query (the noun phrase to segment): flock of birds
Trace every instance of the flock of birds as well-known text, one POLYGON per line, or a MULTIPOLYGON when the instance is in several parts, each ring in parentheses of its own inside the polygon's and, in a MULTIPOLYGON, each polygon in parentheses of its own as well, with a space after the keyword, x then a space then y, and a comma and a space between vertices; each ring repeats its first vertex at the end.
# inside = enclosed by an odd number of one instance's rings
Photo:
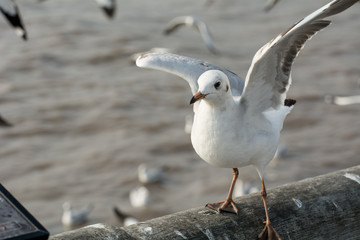
MULTIPOLYGON (((334 0, 310 14, 260 48, 254 57, 245 79, 240 78, 234 73, 204 61, 175 54, 163 49, 158 49, 136 55, 136 65, 140 67, 164 71, 179 76, 188 82, 193 96, 190 102, 193 106, 194 115, 193 120, 187 118, 186 131, 191 132, 191 142, 197 154, 206 162, 217 167, 232 168, 233 177, 228 195, 224 201, 206 204, 207 207, 216 211, 238 214, 238 208, 233 200, 236 190, 236 183, 238 176, 238 168, 251 165, 257 169, 261 182, 261 196, 263 201, 266 219, 264 230, 257 236, 261 239, 282 239, 272 225, 269 216, 264 175, 265 167, 274 157, 278 148, 278 142, 285 117, 294 107, 296 101, 285 97, 291 84, 291 69, 295 59, 308 40, 321 30, 327 27, 331 22, 324 19, 333 15, 340 13, 360 0, 334 0)), ((150 193, 145 184, 158 183, 164 180, 163 171, 159 169, 148 169, 144 164, 138 168, 139 180, 142 186, 132 191, 129 196, 130 201, 133 207, 142 207, 148 205, 150 193)), ((179 16, 170 21, 163 33, 170 34, 181 26, 190 26, 199 31, 206 46, 213 53, 217 55, 218 51, 213 41, 208 27, 205 22, 196 17, 190 16, 179 16)), ((14 0, 1 0, 0 5, 1 11, 20 37, 27 40, 27 34, 18 8, 14 0)), ((91 211, 91 206, 75 211, 67 201, 64 206, 63 224, 69 226, 79 224, 83 222, 91 211)), ((360 103, 360 96, 341 97, 337 96, 325 96, 326 102, 342 105, 360 103)), ((109 17, 113 17, 115 10, 115 1, 97 0, 100 6, 109 17)), ((123 219, 125 225, 133 224, 139 221, 133 217, 127 215, 114 207, 115 214, 123 219)), ((11 126, 12 125, 0 116, 0 126, 11 126)), ((273 0, 268 3, 266 10, 271 9, 277 1, 273 0)), ((258 190, 254 188, 246 187, 251 193, 258 190)))
MULTIPOLYGON (((28 40, 27 33, 24 23, 23 22, 20 11, 15 1, 16 0, 1 0, 0 3, 0 10, 9 23, 14 29, 16 32, 16 34, 24 40, 28 40)), ((109 18, 113 18, 115 14, 116 7, 116 3, 115 0, 96 0, 96 1, 99 6, 109 18)), ((41 1, 46 1, 44 0, 38 0, 41 1)))

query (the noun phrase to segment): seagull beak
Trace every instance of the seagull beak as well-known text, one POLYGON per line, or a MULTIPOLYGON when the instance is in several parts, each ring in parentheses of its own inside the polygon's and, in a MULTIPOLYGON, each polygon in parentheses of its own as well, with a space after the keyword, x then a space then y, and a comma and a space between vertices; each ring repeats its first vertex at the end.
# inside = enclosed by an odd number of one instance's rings
POLYGON ((206 97, 207 94, 202 94, 199 90, 192 98, 190 102, 190 104, 192 104, 199 100, 200 100, 206 97))

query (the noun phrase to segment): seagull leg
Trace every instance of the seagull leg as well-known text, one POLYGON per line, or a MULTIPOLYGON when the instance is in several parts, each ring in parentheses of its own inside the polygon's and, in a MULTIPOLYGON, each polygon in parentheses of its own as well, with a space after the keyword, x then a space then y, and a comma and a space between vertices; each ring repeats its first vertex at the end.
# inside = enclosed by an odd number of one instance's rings
POLYGON ((238 214, 238 210, 234 203, 232 199, 232 195, 235 184, 238 177, 239 172, 237 168, 233 168, 233 178, 228 195, 225 201, 223 201, 215 203, 207 203, 206 206, 212 209, 216 210, 220 212, 226 212, 238 214))
POLYGON ((266 199, 267 194, 263 178, 261 181, 262 185, 262 189, 261 194, 263 200, 265 211, 266 216, 266 220, 265 222, 266 224, 264 228, 258 237, 262 240, 282 240, 278 233, 276 231, 273 227, 270 221, 268 211, 266 199))

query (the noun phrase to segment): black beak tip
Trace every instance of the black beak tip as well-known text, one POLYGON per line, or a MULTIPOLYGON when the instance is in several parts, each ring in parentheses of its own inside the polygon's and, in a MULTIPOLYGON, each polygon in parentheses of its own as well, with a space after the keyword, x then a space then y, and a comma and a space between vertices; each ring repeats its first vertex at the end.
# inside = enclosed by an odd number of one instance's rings
POLYGON ((196 102, 197 100, 198 99, 193 96, 190 101, 190 104, 192 104, 196 102))

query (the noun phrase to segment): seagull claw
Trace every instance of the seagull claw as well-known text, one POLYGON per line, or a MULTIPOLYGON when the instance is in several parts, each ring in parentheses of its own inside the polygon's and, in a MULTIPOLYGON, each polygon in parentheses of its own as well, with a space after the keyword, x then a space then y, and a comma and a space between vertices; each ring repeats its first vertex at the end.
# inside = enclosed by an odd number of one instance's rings
POLYGON ((259 234, 258 238, 262 240, 282 240, 278 233, 276 231, 273 227, 270 222, 265 222, 266 224, 264 228, 260 234, 259 234))
POLYGON ((234 214, 238 215, 238 209, 234 203, 233 200, 229 200, 231 201, 223 201, 215 203, 207 203, 206 206, 207 207, 211 209, 215 210, 221 213, 222 212, 234 213, 234 214))

